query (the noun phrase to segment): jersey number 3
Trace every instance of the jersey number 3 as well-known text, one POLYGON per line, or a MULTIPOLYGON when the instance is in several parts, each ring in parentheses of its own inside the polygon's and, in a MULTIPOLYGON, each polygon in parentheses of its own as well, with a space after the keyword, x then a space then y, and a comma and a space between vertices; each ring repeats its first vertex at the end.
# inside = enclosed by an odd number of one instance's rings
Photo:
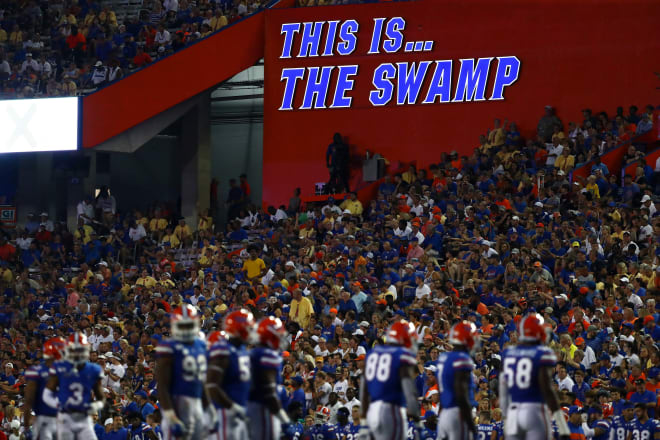
POLYGON ((508 387, 511 388, 515 386, 519 389, 525 389, 529 388, 531 384, 532 368, 532 360, 528 358, 509 358, 505 359, 503 368, 508 387))
POLYGON ((372 381, 374 378, 380 382, 385 382, 389 379, 392 361, 392 356, 388 353, 381 354, 372 354, 368 359, 365 368, 365 377, 368 381, 372 381))

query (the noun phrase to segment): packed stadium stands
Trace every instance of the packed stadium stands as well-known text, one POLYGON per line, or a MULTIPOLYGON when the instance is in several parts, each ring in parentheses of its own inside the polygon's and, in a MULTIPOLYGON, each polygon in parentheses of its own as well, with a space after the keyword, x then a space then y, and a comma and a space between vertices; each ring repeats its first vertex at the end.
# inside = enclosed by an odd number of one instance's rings
POLYGON ((92 91, 191 44, 261 9, 266 2, 258 0, 236 2, 226 1, 212 2, 164 1, 107 0, 100 2, 32 2, 26 7, 19 2, 5 2, 0 10, 0 98, 25 98, 81 95, 92 91))
MULTIPOLYGON (((413 156, 409 170, 381 180, 376 199, 359 201, 353 193, 343 201, 329 197, 319 206, 303 206, 297 195, 285 206, 263 210, 250 203, 248 182, 233 186, 226 199, 232 213, 227 226, 212 213, 200 213, 196 224, 187 224, 170 205, 157 205, 126 213, 107 192, 79 202, 77 228, 50 220, 46 213, 34 213, 20 229, 0 233, 0 321, 2 325, 1 428, 9 438, 22 415, 26 369, 40 361, 42 343, 52 336, 68 336, 74 329, 88 332, 92 359, 107 371, 102 385, 108 404, 95 418, 98 437, 123 432, 126 414, 138 411, 155 431, 161 429, 154 375, 156 348, 168 334, 170 311, 185 303, 198 308, 205 333, 215 331, 229 311, 247 307, 257 317, 272 315, 285 321, 290 347, 284 354, 282 404, 299 401, 306 417, 327 406, 332 424, 337 422, 338 408, 359 405, 357 391, 367 351, 382 337, 390 322, 402 317, 414 323, 419 341, 416 387, 424 415, 438 411, 438 387, 431 367, 447 346, 447 331, 454 321, 465 319, 476 323, 483 345, 475 355, 476 407, 498 421, 497 385, 502 349, 517 342, 516 324, 524 314, 536 310, 552 327, 552 347, 559 360, 554 384, 563 406, 600 407, 607 416, 621 416, 625 401, 645 403, 652 418, 657 414, 660 367, 658 290, 660 286, 660 218, 656 207, 660 172, 656 165, 639 162, 641 173, 623 176, 596 160, 583 180, 572 174, 617 144, 632 140, 624 165, 643 159, 645 147, 634 140, 650 126, 653 105, 638 114, 637 107, 611 115, 584 110, 584 120, 564 126, 550 108, 539 122, 537 139, 523 139, 514 123, 495 121, 470 157, 449 153, 432 166, 416 169, 413 156)), ((29 17, 47 16, 43 25, 76 20, 93 25, 102 21, 95 13, 104 13, 108 39, 113 31, 109 11, 90 4, 67 13, 56 9, 29 17)), ((58 54, 58 66, 66 58, 51 36, 49 54, 58 54)), ((152 51, 157 45, 139 30, 137 39, 152 51)), ((156 7, 151 12, 155 24, 165 14, 156 7)), ((92 52, 82 50, 80 61, 95 59, 92 52)), ((119 58, 119 64, 130 69, 131 57, 119 58)), ((20 29, 32 29, 28 22, 20 19, 20 29)))

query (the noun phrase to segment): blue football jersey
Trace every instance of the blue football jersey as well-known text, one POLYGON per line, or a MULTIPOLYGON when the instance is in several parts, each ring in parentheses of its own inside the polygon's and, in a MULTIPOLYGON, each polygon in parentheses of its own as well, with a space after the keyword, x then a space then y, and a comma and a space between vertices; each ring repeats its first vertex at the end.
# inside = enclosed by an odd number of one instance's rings
POLYGON ((611 425, 610 421, 606 419, 598 420, 591 424, 590 428, 594 429, 598 428, 604 430, 604 434, 598 436, 594 436, 592 440, 609 440, 610 437, 611 425))
POLYGON ((335 440, 339 439, 338 433, 335 429, 334 425, 326 424, 314 424, 309 431, 309 435, 311 440, 335 440))
POLYGON ((251 380, 250 367, 250 358, 247 351, 244 346, 237 347, 225 340, 226 339, 221 339, 211 346, 209 353, 209 360, 220 357, 228 357, 228 366, 225 370, 223 380, 221 387, 234 402, 244 407, 247 403, 251 380))
POLYGON ((499 440, 504 438, 503 426, 503 422, 501 421, 498 421, 493 423, 494 432, 495 431, 497 436, 496 439, 499 440))
POLYGON ((538 403, 543 403, 543 398, 540 392, 539 373, 540 369, 544 367, 555 367, 557 360, 554 353, 549 347, 538 345, 540 346, 519 346, 506 349, 502 356, 502 371, 508 387, 510 397, 512 402, 521 403, 529 402, 538 403))
POLYGON ((152 428, 146 423, 142 422, 141 425, 136 428, 129 426, 129 433, 130 435, 129 440, 147 440, 147 433, 152 431, 152 428))
POLYGON ((32 381, 36 383, 36 394, 33 410, 36 416, 41 416, 40 415, 44 416, 55 417, 57 413, 57 410, 52 408, 43 402, 43 398, 42 397, 45 386, 50 376, 50 368, 44 363, 29 368, 25 373, 26 382, 32 381))
POLYGON ((660 432, 660 421, 656 419, 649 418, 645 423, 641 423, 636 417, 634 420, 630 422, 630 431, 632 435, 632 440, 653 440, 656 434, 660 432))
POLYGON ((340 438, 342 438, 345 440, 358 440, 358 433, 362 425, 356 425, 350 423, 344 427, 338 433, 340 438))
POLYGON ((456 379, 456 371, 465 371, 469 373, 469 398, 470 402, 474 402, 474 384, 471 372, 474 370, 474 363, 467 352, 459 351, 441 352, 437 362, 437 380, 440 396, 440 402, 443 409, 456 407, 458 403, 457 397, 454 391, 454 386, 456 379))
POLYGON ((610 440, 626 440, 629 431, 631 426, 632 421, 630 422, 626 421, 623 416, 614 416, 611 421, 611 429, 610 440))
POLYGON ((100 366, 94 363, 87 362, 77 369, 69 361, 60 361, 53 364, 49 371, 51 375, 56 375, 59 383, 57 395, 61 411, 67 412, 87 412, 92 401, 92 392, 97 382, 103 378, 103 372, 100 366))
POLYGON ((416 359, 409 351, 402 347, 386 345, 380 345, 373 348, 366 357, 364 376, 366 381, 368 391, 372 401, 382 401, 397 405, 402 406, 406 403, 399 372, 402 366, 416 366, 416 359))
POLYGON ((169 388, 171 395, 176 396, 184 396, 196 398, 202 397, 207 370, 207 365, 206 342, 198 338, 192 342, 188 343, 172 340, 164 340, 156 349, 156 353, 158 357, 172 357, 173 361, 172 382, 169 388))
POLYGON ((417 429, 414 421, 410 420, 408 423, 408 426, 406 432, 406 439, 409 440, 415 440, 416 434, 417 429))
POLYGON ((262 372, 272 370, 276 371, 277 375, 277 382, 280 382, 279 376, 281 370, 282 358, 279 352, 265 347, 254 347, 250 353, 250 361, 253 377, 248 398, 249 401, 262 404, 265 403, 265 385, 262 381, 262 372))
POLYGON ((301 440, 304 430, 304 428, 302 424, 298 422, 294 422, 296 423, 291 423, 284 426, 282 430, 284 439, 289 440, 301 440))
POLYGON ((494 430, 494 425, 492 424, 478 424, 477 429, 477 440, 490 440, 493 432, 494 430))
POLYGON ((419 440, 435 440, 437 436, 437 430, 432 430, 428 428, 424 427, 419 434, 419 440))

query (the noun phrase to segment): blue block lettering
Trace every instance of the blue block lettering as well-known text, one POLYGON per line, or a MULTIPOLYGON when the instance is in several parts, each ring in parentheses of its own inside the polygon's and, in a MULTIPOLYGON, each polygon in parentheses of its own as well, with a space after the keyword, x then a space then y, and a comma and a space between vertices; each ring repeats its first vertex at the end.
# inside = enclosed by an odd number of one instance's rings
POLYGON ((375 69, 372 83, 377 89, 370 92, 369 100, 373 106, 383 106, 390 102, 392 98, 394 88, 392 83, 390 80, 396 77, 396 67, 390 63, 383 63, 375 69))
POLYGON ((319 55, 319 48, 323 26, 325 22, 322 21, 318 22, 305 22, 301 39, 301 44, 298 57, 314 57, 319 55))
POLYGON ((385 35, 389 38, 384 41, 383 46, 384 51, 388 53, 394 53, 401 49, 403 42, 403 35, 402 30, 405 30, 406 23, 404 19, 400 17, 392 17, 387 24, 385 31, 385 35))
POLYGON ((408 67, 409 63, 405 62, 397 63, 398 68, 397 85, 397 105, 410 104, 414 104, 417 100, 419 94, 421 90, 422 86, 428 67, 432 63, 429 61, 420 62, 418 69, 415 62, 410 63, 410 70, 408 67))
POLYGON ((354 80, 349 78, 358 74, 358 65, 348 65, 346 66, 338 66, 339 70, 335 92, 332 104, 329 108, 347 108, 351 106, 352 101, 352 97, 346 97, 345 93, 352 90, 354 85, 354 80))
POLYGON ((281 30, 281 34, 285 34, 285 37, 282 54, 280 58, 291 58, 292 47, 295 34, 299 32, 300 28, 300 23, 287 23, 282 25, 281 30))
POLYGON ((325 47, 324 51, 322 55, 325 56, 333 56, 333 50, 335 38, 336 33, 339 21, 335 20, 336 21, 328 21, 328 28, 325 47))
POLYGON ((431 104, 435 102, 439 95, 441 103, 445 103, 450 102, 451 96, 452 60, 442 60, 440 61, 436 61, 436 69, 423 104, 431 104))
POLYGON ((281 81, 286 81, 282 104, 279 110, 293 110, 293 101, 295 93, 296 85, 297 81, 303 78, 305 69, 301 67, 302 68, 290 68, 282 70, 281 81))
POLYGON ((341 24, 339 36, 343 42, 337 46, 337 51, 339 55, 348 55, 352 53, 356 49, 357 45, 357 36, 355 35, 359 29, 359 23, 355 20, 348 20, 341 24))
POLYGON ((312 105, 316 108, 326 108, 325 103, 331 75, 334 66, 325 66, 321 68, 317 67, 308 68, 308 76, 307 85, 304 96, 303 104, 299 109, 311 109, 312 105), (319 76, 319 70, 320 72, 320 79, 319 76))
POLYGON ((513 84, 518 80, 521 64, 520 60, 514 56, 507 56, 503 57, 498 57, 498 65, 492 93, 490 100, 504 100, 503 94, 504 88, 513 84))
POLYGON ((379 49, 383 25, 385 18, 374 18, 374 28, 372 34, 370 49, 368 54, 375 54, 379 53, 379 49))
POLYGON ((493 58, 479 58, 475 67, 475 59, 461 59, 461 65, 454 98, 452 102, 473 101, 484 101, 487 81, 490 64, 493 58))

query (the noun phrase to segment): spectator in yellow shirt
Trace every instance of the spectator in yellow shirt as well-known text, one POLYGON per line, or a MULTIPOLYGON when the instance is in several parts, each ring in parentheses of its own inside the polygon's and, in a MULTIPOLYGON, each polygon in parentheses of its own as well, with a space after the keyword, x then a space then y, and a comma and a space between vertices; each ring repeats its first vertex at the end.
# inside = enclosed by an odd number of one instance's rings
POLYGON ((574 168, 575 162, 575 156, 570 154, 570 148, 564 147, 560 156, 556 160, 554 166, 559 169, 563 171, 567 174, 574 168))
POLYGON ((506 134, 504 130, 501 126, 500 120, 495 118, 494 122, 494 126, 493 130, 489 131, 487 139, 489 144, 493 147, 499 147, 505 144, 506 138, 506 134))
POLYGON ((91 239, 91 235, 94 230, 91 226, 84 224, 83 218, 78 218, 78 226, 73 235, 75 240, 81 241, 84 245, 88 244, 91 239))
POLYGON ((141 276, 136 280, 135 285, 138 286, 142 286, 149 289, 153 289, 156 286, 157 282, 153 277, 149 276, 149 275, 146 269, 142 269, 141 276))
POLYGON ((151 219, 149 223, 149 229, 153 235, 157 238, 162 237, 163 233, 167 227, 168 223, 166 219, 161 218, 161 213, 157 210, 155 213, 155 218, 151 219))
POLYGON ((205 212, 197 214, 199 218, 198 223, 198 228, 197 226, 198 231, 204 231, 209 230, 211 229, 213 224, 213 220, 208 209, 205 212))
POLYGON ((9 43, 13 45, 20 45, 23 41, 23 37, 22 33, 17 24, 14 24, 12 31, 9 36, 9 43))
POLYGON ((348 210, 352 215, 361 216, 363 211, 363 207, 361 203, 357 198, 357 194, 355 192, 351 192, 349 198, 343 202, 339 207, 343 210, 348 210))
POLYGON ((3 29, 0 26, 0 44, 2 44, 6 42, 8 38, 7 32, 3 29))
POLYGON ((192 242, 192 233, 189 227, 186 223, 184 218, 182 216, 179 220, 179 223, 174 230, 174 234, 180 242, 184 243, 184 246, 190 246, 192 242))
POLYGON ((167 227, 165 235, 162 236, 161 243, 162 245, 166 245, 168 242, 172 249, 175 249, 179 247, 181 243, 179 239, 177 237, 173 232, 171 227, 167 227))
POLYGON ((209 25, 212 31, 214 32, 220 29, 225 26, 227 26, 228 22, 227 18, 222 14, 222 10, 220 9, 216 9, 215 14, 216 15, 209 20, 209 25))
POLYGON ((259 258, 257 248, 252 245, 249 250, 250 258, 245 261, 243 265, 242 270, 245 274, 248 281, 252 283, 257 282, 264 276, 265 276, 268 270, 263 259, 259 258))
POLYGON ((598 184, 597 186, 596 181, 596 176, 592 175, 590 175, 587 180, 587 184, 585 188, 587 189, 587 191, 591 192, 594 198, 599 199, 600 197, 598 184))
POLYGON ((314 312, 312 304, 308 298, 303 297, 301 289, 295 289, 293 293, 293 298, 290 305, 289 318, 290 320, 299 324, 302 330, 306 330, 308 329, 311 317, 314 312))

